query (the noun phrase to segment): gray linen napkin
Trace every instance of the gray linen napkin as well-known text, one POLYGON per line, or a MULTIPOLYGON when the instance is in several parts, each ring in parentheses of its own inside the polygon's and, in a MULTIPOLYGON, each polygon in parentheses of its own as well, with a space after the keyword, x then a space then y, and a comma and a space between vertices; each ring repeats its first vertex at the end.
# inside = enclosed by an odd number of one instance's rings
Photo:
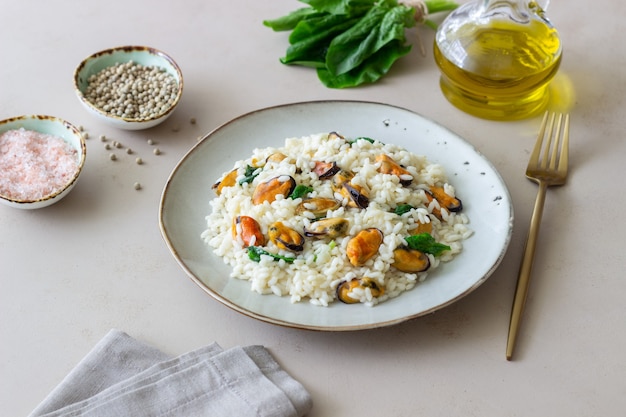
POLYGON ((310 396, 303 386, 283 370, 263 346, 236 347, 225 351, 215 343, 173 358, 141 342, 118 330, 111 330, 66 377, 32 413, 30 417, 60 417, 79 416, 84 417, 155 416, 303 416, 313 407, 310 396))

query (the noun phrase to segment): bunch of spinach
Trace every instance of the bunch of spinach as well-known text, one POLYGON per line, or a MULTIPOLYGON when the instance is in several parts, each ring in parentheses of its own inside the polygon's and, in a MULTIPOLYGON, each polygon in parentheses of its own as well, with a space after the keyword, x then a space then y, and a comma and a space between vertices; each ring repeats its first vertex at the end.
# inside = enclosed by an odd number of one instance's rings
MULTIPOLYGON (((401 3, 397 0, 298 0, 309 5, 295 10, 285 16, 272 20, 266 20, 262 23, 276 31, 291 31, 286 55, 279 60, 284 64, 305 66, 316 68, 318 77, 323 84, 330 88, 347 88, 375 82, 387 73, 395 61, 409 52, 412 46, 406 42, 405 30, 415 25, 415 9, 401 3)), ((457 7, 456 2, 445 0, 424 0, 429 14, 453 9, 457 7)))

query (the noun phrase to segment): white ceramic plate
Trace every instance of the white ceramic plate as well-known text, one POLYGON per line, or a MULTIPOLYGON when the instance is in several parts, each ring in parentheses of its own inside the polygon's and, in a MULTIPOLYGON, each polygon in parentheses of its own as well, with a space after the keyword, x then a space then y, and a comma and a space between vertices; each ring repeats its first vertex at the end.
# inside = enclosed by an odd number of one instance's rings
POLYGON ((183 157, 170 176, 162 194, 159 215, 160 228, 166 243, 177 261, 191 278, 212 297, 241 313, 263 321, 291 327, 330 331, 358 330, 391 325, 435 311, 465 296, 485 281, 500 263, 509 243, 512 231, 513 212, 509 193, 500 176, 488 160, 469 144, 445 128, 408 110, 379 103, 346 101, 321 101, 282 105, 251 112, 222 125, 206 136, 183 157), (451 262, 442 265, 411 291, 373 307, 335 303, 328 307, 318 307, 305 302, 291 304, 289 296, 260 295, 251 291, 248 282, 228 277, 231 270, 199 237, 206 228, 205 218, 210 210, 209 202, 214 196, 211 186, 225 172, 231 169, 235 161, 248 157, 256 147, 282 146, 286 137, 297 137, 336 130, 347 137, 365 136, 402 146, 414 153, 425 155, 432 162, 442 164, 464 205, 464 211, 469 216, 474 235, 464 242, 464 250, 451 262))

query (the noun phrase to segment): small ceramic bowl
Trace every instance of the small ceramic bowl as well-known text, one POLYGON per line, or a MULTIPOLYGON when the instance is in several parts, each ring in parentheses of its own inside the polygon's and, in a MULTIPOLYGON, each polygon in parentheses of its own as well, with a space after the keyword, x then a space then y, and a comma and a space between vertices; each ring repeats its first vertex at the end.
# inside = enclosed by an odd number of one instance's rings
MULTIPOLYGON (((86 155, 86 146, 84 138, 80 131, 76 127, 64 120, 55 117, 42 115, 27 115, 0 121, 0 135, 8 131, 23 129, 61 138, 76 150, 77 164, 77 172, 62 186, 58 187, 50 193, 40 198, 32 199, 18 199, 4 195, 0 186, 0 203, 13 207, 23 209, 36 209, 48 206, 59 201, 69 193, 76 184, 85 163, 86 155)), ((0 172, 0 180, 4 175, 8 175, 8 169, 3 168, 0 172)), ((8 193, 5 189, 4 193, 8 193)))
POLYGON ((156 49, 143 46, 122 46, 100 51, 83 60, 74 72, 74 85, 76 94, 88 111, 105 122, 118 128, 129 130, 138 130, 153 127, 165 121, 172 113, 180 101, 183 90, 183 78, 181 70, 175 61, 168 55, 156 49), (174 78, 177 84, 177 89, 175 97, 168 108, 153 116, 137 118, 129 118, 115 115, 98 107, 86 97, 86 92, 89 85, 89 78, 108 67, 131 62, 146 67, 157 67, 164 70, 174 78))

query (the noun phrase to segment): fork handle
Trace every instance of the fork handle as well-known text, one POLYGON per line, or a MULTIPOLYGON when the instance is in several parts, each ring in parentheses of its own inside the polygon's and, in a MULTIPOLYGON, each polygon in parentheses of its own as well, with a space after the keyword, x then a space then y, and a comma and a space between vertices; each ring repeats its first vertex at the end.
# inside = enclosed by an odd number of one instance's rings
POLYGON ((547 183, 540 181, 537 195, 530 224, 529 231, 520 267, 516 289, 511 313, 506 353, 506 359, 511 361, 513 354, 524 308, 526 302, 537 239, 539 232, 547 188, 547 183))

